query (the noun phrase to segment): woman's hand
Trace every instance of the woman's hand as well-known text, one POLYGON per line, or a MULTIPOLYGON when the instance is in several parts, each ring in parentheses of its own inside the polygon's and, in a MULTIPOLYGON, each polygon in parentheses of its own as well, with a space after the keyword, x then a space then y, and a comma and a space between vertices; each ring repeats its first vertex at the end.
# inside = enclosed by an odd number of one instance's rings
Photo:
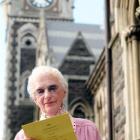
POLYGON ((27 138, 24 138, 24 140, 34 140, 36 139, 29 138, 25 137, 27 138))
POLYGON ((29 138, 26 136, 24 136, 24 140, 36 140, 32 138, 29 138))

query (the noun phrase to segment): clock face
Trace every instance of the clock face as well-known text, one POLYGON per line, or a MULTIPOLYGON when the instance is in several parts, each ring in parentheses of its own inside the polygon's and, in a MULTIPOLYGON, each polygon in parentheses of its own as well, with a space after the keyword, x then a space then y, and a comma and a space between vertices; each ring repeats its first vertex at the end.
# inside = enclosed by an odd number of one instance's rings
POLYGON ((33 6, 37 8, 47 8, 53 4, 54 0, 28 0, 29 4, 31 4, 31 6, 33 6))

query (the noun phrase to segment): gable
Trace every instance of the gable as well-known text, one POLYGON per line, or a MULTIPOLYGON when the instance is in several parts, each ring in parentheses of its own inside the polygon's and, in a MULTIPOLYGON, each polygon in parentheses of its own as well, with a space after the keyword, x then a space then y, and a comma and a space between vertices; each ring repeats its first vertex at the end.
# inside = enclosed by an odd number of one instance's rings
POLYGON ((77 37, 73 43, 67 55, 70 56, 89 56, 87 57, 92 56, 93 56, 91 52, 90 50, 89 52, 89 48, 88 50, 87 45, 81 33, 82 32, 79 32, 77 37))
POLYGON ((75 40, 70 49, 64 58, 64 59, 59 68, 60 70, 63 74, 74 75, 79 75, 79 76, 81 75, 88 76, 90 72, 90 66, 95 64, 95 58, 92 54, 91 51, 89 51, 84 40, 82 35, 80 34, 82 33, 78 33, 78 37, 75 40))

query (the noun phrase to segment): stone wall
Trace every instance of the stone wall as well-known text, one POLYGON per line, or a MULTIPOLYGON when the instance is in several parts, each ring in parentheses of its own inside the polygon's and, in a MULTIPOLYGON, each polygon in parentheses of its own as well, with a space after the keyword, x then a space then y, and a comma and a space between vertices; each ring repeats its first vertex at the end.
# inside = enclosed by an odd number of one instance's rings
POLYGON ((123 62, 122 58, 123 50, 121 46, 120 38, 118 38, 114 43, 112 49, 112 93, 113 115, 113 120, 114 134, 115 140, 122 140, 126 138, 124 138, 125 124, 126 116, 125 112, 124 95, 124 91, 123 93, 124 87, 124 75, 123 66, 123 62))
POLYGON ((101 82, 99 87, 97 91, 96 90, 96 95, 94 97, 94 107, 93 105, 94 110, 94 114, 95 122, 100 132, 100 134, 102 138, 102 140, 108 140, 108 102, 106 89, 107 89, 106 81, 106 77, 105 76, 102 80, 102 82, 101 82))

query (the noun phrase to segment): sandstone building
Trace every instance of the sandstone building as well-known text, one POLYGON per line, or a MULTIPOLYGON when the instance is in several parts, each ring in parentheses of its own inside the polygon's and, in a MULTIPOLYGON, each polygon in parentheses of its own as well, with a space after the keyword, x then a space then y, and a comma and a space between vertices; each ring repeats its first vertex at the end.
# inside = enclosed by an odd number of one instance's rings
MULTIPOLYGON (((59 67, 65 55, 68 51, 77 37, 78 33, 81 33, 87 45, 95 55, 93 62, 96 62, 99 56, 104 45, 104 36, 103 32, 98 25, 92 25, 78 24, 74 23, 73 14, 73 0, 51 0, 47 3, 34 0, 6 0, 7 22, 7 59, 6 100, 5 131, 5 135, 4 140, 13 140, 16 133, 21 127, 22 124, 30 122, 38 118, 38 112, 34 105, 30 99, 26 89, 28 78, 32 68, 36 65, 41 64, 47 64, 59 67)), ((88 116, 86 113, 86 117, 88 116)))
POLYGON ((102 140, 140 140, 140 0, 123 0, 117 1, 119 0, 110 1, 112 0, 106 0, 106 32, 107 30, 106 38, 107 44, 104 50, 101 55, 99 60, 87 82, 87 86, 92 93, 94 101, 94 110, 95 120, 100 130, 101 134, 102 140))

